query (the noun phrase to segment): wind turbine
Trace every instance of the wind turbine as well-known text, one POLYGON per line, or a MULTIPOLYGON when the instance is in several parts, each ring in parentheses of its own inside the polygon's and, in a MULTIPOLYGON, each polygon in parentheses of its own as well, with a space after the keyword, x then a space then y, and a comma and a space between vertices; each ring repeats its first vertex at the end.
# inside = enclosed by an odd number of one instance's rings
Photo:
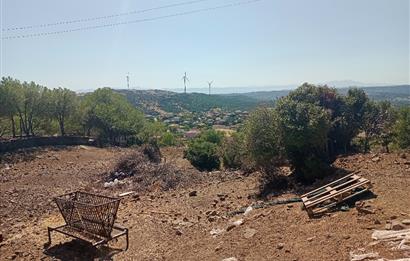
POLYGON ((213 83, 213 81, 209 81, 211 82, 207 82, 209 87, 209 95, 211 95, 211 86, 213 83))
POLYGON ((182 79, 184 82, 184 92, 186 95, 186 83, 190 81, 189 80, 187 76, 187 75, 186 71, 184 75, 182 78, 182 79))
POLYGON ((130 77, 129 76, 129 72, 128 72, 126 77, 127 83, 127 89, 129 89, 129 83, 130 77))

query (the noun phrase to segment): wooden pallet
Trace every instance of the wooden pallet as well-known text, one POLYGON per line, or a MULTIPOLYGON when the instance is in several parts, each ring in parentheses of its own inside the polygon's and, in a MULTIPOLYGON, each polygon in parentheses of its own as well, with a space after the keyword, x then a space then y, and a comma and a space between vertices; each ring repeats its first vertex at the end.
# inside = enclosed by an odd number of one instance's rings
POLYGON ((338 204, 351 198, 367 191, 372 187, 370 181, 357 175, 357 171, 342 178, 328 184, 303 195, 301 197, 305 208, 308 213, 309 217, 313 217, 322 214, 338 204))

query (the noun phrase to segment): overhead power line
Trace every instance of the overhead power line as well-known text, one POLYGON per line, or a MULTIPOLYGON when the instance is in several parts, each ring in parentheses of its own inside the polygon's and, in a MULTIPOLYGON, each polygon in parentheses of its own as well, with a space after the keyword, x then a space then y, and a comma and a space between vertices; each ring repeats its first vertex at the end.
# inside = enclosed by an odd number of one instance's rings
POLYGON ((195 4, 201 2, 210 1, 208 0, 192 0, 190 1, 182 2, 166 5, 145 9, 140 10, 136 10, 115 14, 108 15, 104 16, 100 16, 88 18, 83 18, 79 19, 62 21, 50 23, 41 24, 37 25, 31 25, 12 27, 2 29, 2 31, 11 31, 31 29, 49 27, 63 25, 86 22, 101 20, 137 14, 164 9, 175 7, 195 4))
POLYGON ((28 34, 24 34, 11 36, 5 36, 0 39, 6 40, 21 38, 28 38, 45 36, 61 34, 74 32, 91 30, 103 28, 114 27, 123 25, 139 23, 152 21, 181 16, 183 16, 198 13, 205 12, 233 7, 255 3, 264 0, 249 0, 247 1, 237 2, 211 7, 182 12, 166 15, 149 18, 125 21, 121 22, 104 24, 100 25, 91 26, 74 28, 70 29, 47 32, 45 32, 28 34))

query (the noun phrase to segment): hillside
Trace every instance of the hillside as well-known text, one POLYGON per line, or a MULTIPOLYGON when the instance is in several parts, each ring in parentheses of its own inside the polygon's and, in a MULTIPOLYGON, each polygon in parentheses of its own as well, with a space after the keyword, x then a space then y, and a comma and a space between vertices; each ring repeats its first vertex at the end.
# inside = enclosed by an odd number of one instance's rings
MULTIPOLYGON (((201 93, 188 93, 186 94, 162 90, 114 90, 122 94, 133 104, 148 114, 158 114, 166 112, 178 113, 186 111, 195 112, 207 111, 216 107, 229 111, 240 110, 251 110, 258 105, 263 104, 270 103, 279 98, 287 95, 291 91, 289 90, 260 91, 256 92, 208 95, 201 93)), ((410 105, 410 85, 400 85, 396 86, 359 87, 366 92, 370 99, 379 101, 384 100, 390 101, 396 105, 410 105)), ((346 94, 349 88, 338 88, 340 94, 346 94)))
POLYGON ((175 113, 187 111, 194 112, 207 111, 216 107, 229 111, 238 110, 250 110, 262 102, 253 98, 241 95, 210 95, 199 93, 188 93, 186 94, 173 92, 162 90, 115 90, 118 92, 126 96, 129 101, 137 107, 141 109, 146 113, 151 114, 157 114, 163 112, 171 112, 175 113))
MULTIPOLYGON (((394 86, 388 86, 366 87, 356 87, 364 90, 369 97, 369 98, 377 101, 386 100, 390 101, 394 104, 398 105, 402 105, 406 104, 410 105, 410 85, 398 85, 394 86)), ((287 95, 291 90, 277 90, 273 91, 265 91, 236 94, 234 95, 244 96, 261 101, 272 100, 282 97, 287 95)), ((339 93, 346 94, 349 88, 345 87, 346 88, 338 88, 339 93)))

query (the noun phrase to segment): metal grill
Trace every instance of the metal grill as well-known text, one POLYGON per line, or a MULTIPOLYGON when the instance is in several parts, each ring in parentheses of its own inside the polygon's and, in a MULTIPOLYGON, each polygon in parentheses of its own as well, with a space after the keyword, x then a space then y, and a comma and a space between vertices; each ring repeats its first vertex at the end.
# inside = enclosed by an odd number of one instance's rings
POLYGON ((111 238, 111 234, 115 220, 120 201, 120 199, 116 198, 93 194, 90 193, 77 191, 54 198, 57 205, 67 225, 80 231, 100 236, 108 239, 111 238))

